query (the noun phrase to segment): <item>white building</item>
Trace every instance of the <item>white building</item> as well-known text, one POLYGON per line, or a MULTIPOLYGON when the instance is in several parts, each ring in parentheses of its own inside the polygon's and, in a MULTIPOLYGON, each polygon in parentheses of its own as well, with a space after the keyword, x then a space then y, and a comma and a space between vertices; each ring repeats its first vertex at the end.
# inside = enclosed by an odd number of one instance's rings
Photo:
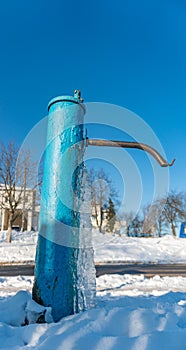
MULTIPOLYGON (((20 197, 19 203, 16 209, 16 217, 12 225, 18 229, 24 228, 22 229, 26 230, 38 230, 39 207, 39 206, 36 202, 36 190, 31 189, 29 188, 23 189, 19 187, 16 187, 15 192, 15 201, 20 197)), ((0 184, 0 230, 8 230, 9 207, 7 193, 3 184, 0 184)))

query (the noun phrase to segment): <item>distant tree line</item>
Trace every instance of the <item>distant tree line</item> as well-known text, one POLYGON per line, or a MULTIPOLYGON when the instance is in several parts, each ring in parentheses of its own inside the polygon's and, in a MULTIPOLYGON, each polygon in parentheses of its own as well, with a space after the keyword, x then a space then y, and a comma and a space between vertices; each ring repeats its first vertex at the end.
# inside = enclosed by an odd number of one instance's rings
POLYGON ((153 236, 157 236, 161 237, 163 234, 171 232, 173 236, 176 236, 176 227, 180 226, 180 222, 186 221, 186 192, 179 192, 172 190, 166 197, 156 200, 152 205, 148 205, 143 208, 143 212, 141 216, 137 215, 134 219, 131 219, 132 215, 128 214, 124 215, 126 222, 126 234, 129 236, 143 236, 148 237, 153 236))
POLYGON ((107 232, 124 233, 128 236, 132 236, 139 237, 143 236, 147 237, 154 236, 161 236, 166 233, 172 233, 173 236, 176 236, 176 227, 180 225, 181 222, 186 220, 186 192, 178 192, 174 190, 171 191, 163 198, 158 199, 151 204, 144 207, 141 214, 137 214, 134 218, 134 213, 125 213, 122 215, 117 216, 117 209, 119 205, 118 195, 111 180, 106 172, 102 169, 97 171, 94 169, 90 169, 88 173, 88 180, 91 191, 92 220, 93 226, 97 227, 100 232, 107 232))

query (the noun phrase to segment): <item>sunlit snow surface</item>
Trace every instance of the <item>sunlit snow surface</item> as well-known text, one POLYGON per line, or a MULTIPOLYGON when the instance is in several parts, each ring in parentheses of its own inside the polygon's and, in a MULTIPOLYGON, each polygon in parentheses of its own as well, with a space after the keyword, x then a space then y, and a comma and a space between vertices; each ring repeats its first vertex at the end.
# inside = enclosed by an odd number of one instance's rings
MULTIPOLYGON (((186 239, 177 238, 167 235, 160 238, 138 238, 113 236, 110 234, 100 234, 97 230, 93 230, 92 238, 94 251, 94 260, 96 263, 103 262, 113 262, 111 261, 120 262, 118 261, 127 262, 141 262, 180 263, 186 263, 186 239)), ((18 233, 14 232, 13 235, 12 243, 8 244, 5 242, 7 233, 0 231, 0 262, 34 261, 35 257, 35 250, 37 239, 37 233, 31 232, 18 233)))
MULTIPOLYGON (((149 350, 185 350, 186 338, 186 278, 180 277, 162 277, 156 276, 149 279, 141 275, 105 275, 97 278, 97 288, 96 307, 82 313, 65 318, 56 324, 52 323, 40 324, 35 324, 36 315, 42 312, 39 306, 31 301, 31 293, 33 277, 24 276, 12 277, 0 277, 0 350, 27 350, 39 349, 46 350, 149 350), (26 318, 31 324, 23 326, 26 318)), ((186 262, 186 239, 167 237, 159 239, 107 237, 94 232, 94 243, 97 261, 117 261, 122 260, 130 262, 134 261, 147 262, 153 261, 166 262, 186 262)), ((33 252, 37 235, 26 233, 24 237, 19 234, 14 234, 12 245, 7 245, 2 237, 0 245, 1 261, 7 256, 7 261, 15 261, 20 259, 20 251, 23 261, 34 259, 27 244, 33 245, 33 252)), ((47 310, 47 322, 51 322, 50 310, 47 310)))
POLYGON ((49 350, 53 349, 58 350, 82 350, 86 349, 93 350, 151 350, 164 349, 179 350, 184 349, 186 342, 186 292, 186 278, 178 277, 167 277, 161 278, 158 276, 147 280, 143 275, 139 276, 124 275, 126 276, 112 275, 109 276, 105 275, 97 278, 97 306, 94 308, 83 313, 64 318, 58 323, 21 325, 24 321, 25 316, 28 312, 29 307, 35 311, 35 306, 29 304, 31 301, 29 292, 22 291, 13 296, 10 296, 16 288, 20 290, 26 288, 31 290, 32 284, 32 278, 28 277, 17 277, 1 278, 0 283, 0 349, 27 350, 36 349, 49 350))

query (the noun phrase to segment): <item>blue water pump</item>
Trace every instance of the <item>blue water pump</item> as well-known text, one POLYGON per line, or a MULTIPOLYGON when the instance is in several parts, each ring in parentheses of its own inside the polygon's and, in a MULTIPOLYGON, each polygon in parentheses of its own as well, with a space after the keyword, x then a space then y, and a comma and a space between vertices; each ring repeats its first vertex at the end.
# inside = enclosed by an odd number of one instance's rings
POLYGON ((90 227, 86 230, 86 226, 90 221, 90 212, 84 219, 85 225, 82 225, 81 206, 86 196, 83 186, 83 180, 85 171, 85 167, 83 161, 83 157, 86 147, 90 145, 98 146, 134 148, 143 150, 149 153, 158 161, 161 166, 171 166, 174 162, 169 164, 156 150, 149 146, 143 143, 108 140, 102 140, 88 139, 85 134, 84 129, 84 123, 85 107, 79 90, 75 90, 74 96, 59 96, 50 101, 48 108, 49 113, 48 118, 48 122, 47 143, 45 152, 44 171, 42 190, 40 216, 38 241, 36 253, 35 280, 33 288, 33 299, 42 305, 51 307, 54 321, 58 321, 62 317, 70 315, 85 309, 94 304, 91 301, 95 292, 95 271, 93 259, 93 250, 90 245, 82 244, 84 238, 90 235, 90 227))

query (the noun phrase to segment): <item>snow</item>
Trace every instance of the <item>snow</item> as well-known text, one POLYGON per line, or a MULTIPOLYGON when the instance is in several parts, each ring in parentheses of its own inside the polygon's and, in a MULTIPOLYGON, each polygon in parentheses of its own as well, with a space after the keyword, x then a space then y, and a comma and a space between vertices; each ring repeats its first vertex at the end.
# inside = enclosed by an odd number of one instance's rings
MULTIPOLYGON (((186 342, 186 278, 181 276, 175 277, 164 277, 156 276, 147 279, 144 275, 115 275, 104 275, 97 278, 97 287, 96 306, 84 312, 64 318, 57 323, 52 323, 51 309, 40 306, 31 299, 31 292, 34 278, 29 276, 0 277, 0 350, 6 350, 52 350, 81 350, 124 350, 180 350, 184 349, 186 342), (47 323, 35 323, 43 321, 44 318, 47 323)), ((100 262, 108 261, 141 262, 186 263, 186 240, 167 236, 160 238, 133 238, 101 235, 94 231, 93 236, 95 255, 95 261, 100 262)), ((14 233, 12 244, 5 243, 6 233, 0 235, 0 262, 17 261, 34 261, 35 248, 37 233, 14 233)))
POLYGON ((95 253, 95 260, 97 263, 102 262, 123 262, 130 263, 128 262, 136 263, 134 262, 153 263, 186 263, 186 239, 182 238, 174 237, 167 235, 160 238, 145 238, 127 237, 125 236, 121 237, 117 235, 113 236, 108 234, 100 234, 95 230, 93 233, 93 242, 95 253))
MULTIPOLYGON (((97 306, 85 312, 64 318, 59 323, 45 323, 43 324, 33 323, 32 316, 28 316, 28 309, 33 315, 43 311, 42 307, 34 304, 28 291, 19 291, 14 296, 10 296, 8 288, 17 283, 17 289, 22 289, 27 280, 31 288, 31 277, 10 277, 4 278, 3 284, 0 281, 0 350, 24 350, 28 349, 49 350, 53 349, 58 350, 83 350, 89 348, 89 350, 118 350, 122 349, 131 350, 155 350, 160 349, 179 350, 183 349, 186 341, 186 291, 186 278, 180 277, 167 277, 161 278, 158 276, 148 279, 142 275, 138 276, 126 275, 107 275, 97 278, 97 306), (31 318, 31 324, 20 327, 25 322, 25 318, 31 318), (7 292, 7 296, 3 298, 2 293, 3 285, 7 292)), ((49 309, 49 317, 48 321, 51 322, 49 309)))
POLYGON ((6 243, 7 231, 0 231, 0 262, 8 263, 13 262, 27 262, 34 261, 35 259, 35 255, 37 239, 37 232, 24 232, 24 233, 13 231, 12 238, 12 244, 6 243))
MULTIPOLYGON (((186 263, 186 239, 183 238, 173 237, 170 234, 160 238, 143 238, 127 237, 125 236, 121 237, 117 235, 114 236, 110 234, 100 234, 97 230, 93 230, 93 239, 94 257, 95 263, 112 262, 121 262, 132 263, 136 262, 153 263, 186 263)), ((12 243, 10 244, 6 243, 6 232, 0 231, 0 263, 19 262, 34 262, 35 258, 35 253, 37 238, 37 232, 13 232, 12 243)))

